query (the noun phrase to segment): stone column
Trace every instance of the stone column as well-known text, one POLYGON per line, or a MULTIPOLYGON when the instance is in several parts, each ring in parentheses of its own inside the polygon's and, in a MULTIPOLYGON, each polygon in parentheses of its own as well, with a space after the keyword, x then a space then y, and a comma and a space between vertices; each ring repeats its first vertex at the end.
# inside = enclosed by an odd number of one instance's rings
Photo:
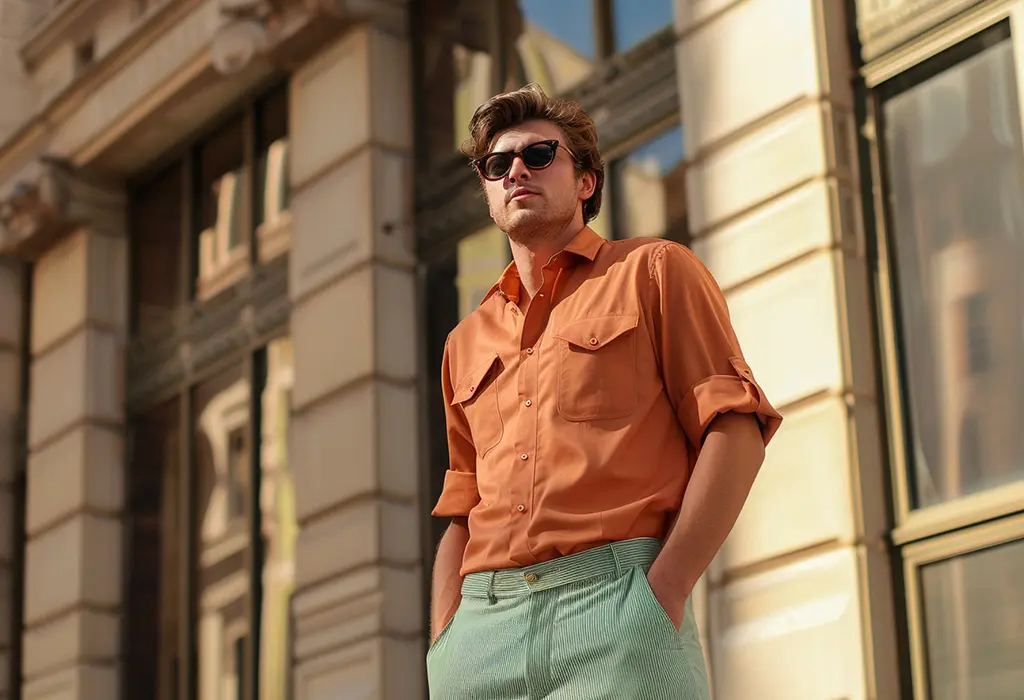
POLYGON ((123 203, 119 196, 73 185, 63 192, 91 192, 90 198, 59 202, 39 221, 69 231, 38 255, 34 267, 31 325, 31 355, 28 442, 26 571, 22 670, 25 700, 118 698, 122 586, 123 416, 123 362, 127 315, 127 263, 123 203))
POLYGON ((293 216, 294 234, 290 263, 291 325, 295 356, 291 450, 300 530, 296 566, 294 675, 297 700, 357 696, 411 700, 425 697, 423 605, 418 474, 416 298, 411 218, 412 127, 409 44, 406 38, 367 23, 353 29, 298 70, 291 83, 293 216))
POLYGON ((860 221, 854 115, 844 4, 830 0, 676 0, 679 78, 686 149, 692 161, 687 174, 687 194, 695 249, 724 287, 743 348, 768 394, 786 416, 743 514, 709 574, 710 662, 717 700, 816 698, 887 698, 899 696, 890 570, 885 543, 887 516, 868 270, 860 221))
POLYGON ((18 474, 21 401, 22 307, 22 285, 20 265, 12 260, 0 259, 0 700, 10 697, 16 678, 11 678, 13 617, 18 607, 14 598, 16 589, 13 566, 16 523, 15 493, 14 489, 18 474))

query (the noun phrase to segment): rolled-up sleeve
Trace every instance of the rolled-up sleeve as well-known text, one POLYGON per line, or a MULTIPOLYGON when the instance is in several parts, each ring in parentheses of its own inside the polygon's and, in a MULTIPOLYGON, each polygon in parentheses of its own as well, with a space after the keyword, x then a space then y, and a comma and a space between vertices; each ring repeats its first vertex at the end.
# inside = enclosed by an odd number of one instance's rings
POLYGON ((709 271, 691 251, 679 244, 666 243, 651 256, 651 324, 667 393, 688 440, 699 450, 709 426, 716 416, 732 412, 755 415, 766 446, 781 425, 782 417, 770 403, 745 360, 730 319, 724 295, 709 271))
POLYGON ((474 447, 468 422, 461 406, 457 404, 453 405, 454 387, 451 375, 451 361, 449 344, 446 340, 442 364, 442 391, 444 400, 449 458, 449 467, 445 474, 444 482, 441 494, 432 512, 432 516, 441 517, 468 516, 470 512, 480 501, 476 475, 476 451, 474 447))

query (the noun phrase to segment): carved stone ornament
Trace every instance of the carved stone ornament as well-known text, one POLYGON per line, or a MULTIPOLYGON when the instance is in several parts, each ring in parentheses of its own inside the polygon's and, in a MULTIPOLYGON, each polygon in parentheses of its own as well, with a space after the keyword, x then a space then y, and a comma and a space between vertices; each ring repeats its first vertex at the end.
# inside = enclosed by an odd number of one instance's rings
POLYGON ((89 226, 106 233, 117 233, 123 230, 125 199, 119 187, 86 179, 66 162, 59 159, 44 157, 37 162, 24 179, 17 181, 0 201, 0 254, 11 254, 26 260, 34 260, 64 237, 79 228, 89 226))

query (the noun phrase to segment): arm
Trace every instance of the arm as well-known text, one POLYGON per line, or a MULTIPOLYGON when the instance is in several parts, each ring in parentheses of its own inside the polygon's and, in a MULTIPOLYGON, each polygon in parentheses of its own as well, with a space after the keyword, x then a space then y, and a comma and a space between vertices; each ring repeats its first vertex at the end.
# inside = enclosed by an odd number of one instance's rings
POLYGON ((738 518, 764 457, 764 445, 759 426, 753 416, 731 413, 717 417, 711 425, 685 493, 677 520, 671 529, 661 552, 649 571, 648 580, 657 598, 678 628, 684 615, 685 602, 699 579, 718 552, 738 518))
POLYGON ((469 538, 468 519, 464 517, 455 517, 442 537, 435 558, 433 572, 431 602, 431 644, 454 615, 461 601, 461 589, 462 579, 460 572, 469 538))
POLYGON ((678 515, 648 576, 651 588, 677 626, 681 623, 687 597, 721 547, 736 521, 764 459, 765 447, 781 424, 781 415, 770 405, 745 361, 731 321, 725 298, 709 271, 687 248, 669 243, 653 255, 648 302, 651 325, 667 394, 691 448, 690 473, 678 515))
POLYGON ((468 515, 480 500, 476 479, 476 452, 467 420, 460 406, 453 405, 454 389, 451 374, 451 356, 449 343, 446 342, 442 364, 442 392, 444 400, 449 458, 449 464, 441 494, 432 512, 434 517, 451 517, 452 521, 440 541, 434 563, 431 596, 431 641, 434 641, 460 605, 462 577, 460 573, 469 536, 468 515))

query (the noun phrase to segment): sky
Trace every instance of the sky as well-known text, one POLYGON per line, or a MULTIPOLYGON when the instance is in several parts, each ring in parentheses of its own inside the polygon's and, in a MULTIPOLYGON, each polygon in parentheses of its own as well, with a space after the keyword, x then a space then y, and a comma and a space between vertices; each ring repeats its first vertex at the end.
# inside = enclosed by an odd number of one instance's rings
MULTIPOLYGON (((595 52, 593 6, 592 0, 519 0, 521 9, 525 17, 588 58, 593 59, 595 52)), ((673 15, 672 0, 613 0, 613 18, 615 23, 616 47, 619 51, 627 49, 652 33, 671 23, 673 15)))

